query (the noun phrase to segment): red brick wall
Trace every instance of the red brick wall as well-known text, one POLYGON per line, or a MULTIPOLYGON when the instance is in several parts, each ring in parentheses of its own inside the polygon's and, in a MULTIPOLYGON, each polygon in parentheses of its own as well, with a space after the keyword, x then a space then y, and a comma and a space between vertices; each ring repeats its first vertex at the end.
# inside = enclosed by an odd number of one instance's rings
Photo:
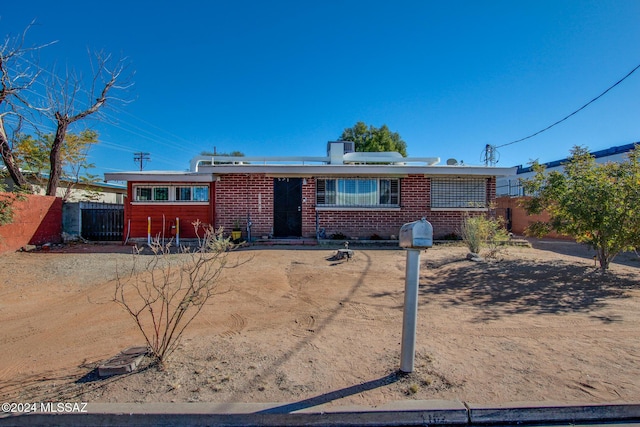
MULTIPOLYGON (((217 227, 223 227, 228 233, 234 226, 235 221, 239 220, 244 239, 246 236, 247 214, 251 217, 253 238, 271 234, 273 227, 273 177, 268 177, 263 174, 232 174, 223 176, 212 186, 211 207, 156 204, 125 204, 125 220, 132 218, 131 237, 147 237, 147 217, 152 215, 152 236, 161 231, 162 213, 167 219, 167 223, 177 216, 181 217, 182 225, 181 236, 186 237, 190 236, 185 229, 185 222, 189 223, 196 218, 207 218, 217 227)), ((400 227, 404 224, 425 217, 433 224, 435 238, 458 232, 464 213, 459 211, 431 211, 430 206, 430 178, 419 175, 411 175, 401 180, 401 209, 388 211, 370 210, 317 210, 318 227, 324 228, 327 237, 340 232, 350 238, 368 239, 375 235, 386 238, 398 235, 400 227)), ((307 178, 303 180, 302 193, 302 233, 303 237, 316 237, 315 178, 307 178)), ((487 196, 489 200, 495 200, 495 178, 489 178, 487 188, 487 196)), ((481 215, 485 212, 471 213, 469 215, 481 215)), ((131 182, 128 194, 132 194, 131 182)))
MULTIPOLYGON (((62 228, 62 199, 50 196, 27 195, 25 200, 15 200, 13 204, 14 217, 12 223, 0 226, 0 252, 14 251, 28 244, 39 245, 46 243, 60 243, 62 228)), ((10 194, 2 193, 8 197, 15 197, 10 194)))
MULTIPOLYGON (((179 218, 181 238, 196 238, 193 222, 199 220, 205 224, 213 224, 213 205, 200 205, 164 203, 141 203, 131 202, 132 196, 125 198, 125 222, 124 239, 129 231, 129 238, 146 238, 148 229, 148 218, 151 217, 151 233, 152 237, 158 236, 168 238, 175 236, 174 226, 177 218, 179 218), (163 215, 164 217, 164 229, 163 226, 163 215)), ((133 184, 142 184, 142 182, 128 182, 128 194, 133 196, 133 184)), ((213 200, 214 187, 213 182, 210 187, 210 200, 213 200)))
MULTIPOLYGON (((319 211, 319 227, 324 228, 327 237, 340 232, 350 238, 356 238, 366 239, 376 235, 387 238, 392 235, 397 236, 402 225, 425 217, 434 227, 434 238, 440 238, 452 233, 459 234, 460 225, 465 212, 459 211, 431 211, 430 206, 430 178, 419 175, 411 175, 401 180, 401 211, 377 211, 373 210, 345 211, 334 210, 324 211, 319 211)), ((487 194, 488 200, 495 200, 495 178, 489 178, 487 188, 487 194)), ((481 215, 485 212, 469 212, 469 215, 481 215)))
POLYGON ((216 183, 215 202, 216 206, 215 219, 215 227, 223 227, 227 232, 233 229, 235 220, 239 221, 243 237, 246 238, 247 215, 250 214, 252 225, 252 238, 270 234, 273 226, 273 177, 267 177, 263 174, 245 175, 236 174, 234 175, 225 175, 216 183))

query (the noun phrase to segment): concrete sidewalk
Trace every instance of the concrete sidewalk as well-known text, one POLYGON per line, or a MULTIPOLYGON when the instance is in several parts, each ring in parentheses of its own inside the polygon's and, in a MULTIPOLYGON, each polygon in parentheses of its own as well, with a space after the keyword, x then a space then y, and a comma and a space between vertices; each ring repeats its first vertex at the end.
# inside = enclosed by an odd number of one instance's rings
POLYGON ((389 403, 375 408, 358 406, 327 407, 323 405, 311 407, 301 407, 296 403, 259 404, 249 403, 162 403, 128 404, 88 403, 83 413, 47 412, 37 412, 26 414, 0 414, 0 426, 85 426, 89 425, 110 426, 312 426, 423 426, 427 425, 450 426, 535 425, 579 425, 610 424, 640 426, 640 404, 582 405, 569 405, 531 402, 514 405, 478 405, 456 401, 432 401, 408 400, 389 403))

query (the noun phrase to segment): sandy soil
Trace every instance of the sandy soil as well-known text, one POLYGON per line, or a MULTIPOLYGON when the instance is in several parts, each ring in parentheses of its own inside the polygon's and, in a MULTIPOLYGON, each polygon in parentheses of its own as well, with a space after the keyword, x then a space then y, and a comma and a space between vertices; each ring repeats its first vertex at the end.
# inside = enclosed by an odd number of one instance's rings
POLYGON ((411 375, 399 375, 405 255, 400 249, 355 249, 354 259, 345 262, 329 260, 336 249, 318 248, 256 248, 230 253, 231 260, 250 260, 241 267, 224 271, 217 294, 187 331, 181 345, 165 370, 150 367, 138 373, 98 380, 94 367, 125 348, 144 343, 130 318, 112 301, 117 265, 123 268, 133 257, 120 246, 75 246, 49 252, 13 253, 0 256, 0 401, 179 402, 295 402, 292 408, 310 407, 321 403, 375 405, 398 399, 454 399, 476 403, 513 403, 522 401, 591 402, 640 402, 640 263, 635 254, 620 257, 607 275, 597 272, 590 251, 567 242, 536 242, 533 248, 510 248, 496 259, 478 263, 466 260, 464 246, 439 246, 422 253, 416 369, 411 375))

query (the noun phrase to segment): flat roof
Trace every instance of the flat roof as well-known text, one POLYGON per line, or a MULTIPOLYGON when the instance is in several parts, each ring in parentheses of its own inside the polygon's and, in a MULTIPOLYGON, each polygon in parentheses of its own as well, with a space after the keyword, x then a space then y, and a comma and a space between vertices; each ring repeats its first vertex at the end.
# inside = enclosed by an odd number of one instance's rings
POLYGON ((457 166, 443 165, 426 166, 422 165, 265 165, 241 164, 243 165, 225 164, 210 166, 201 165, 198 173, 190 172, 164 171, 138 171, 109 173, 105 173, 105 180, 112 181, 199 182, 212 182, 219 176, 231 174, 262 174, 275 177, 313 177, 324 176, 339 177, 394 176, 401 177, 409 175, 442 176, 481 176, 486 177, 515 175, 517 167, 495 167, 456 165, 457 166))

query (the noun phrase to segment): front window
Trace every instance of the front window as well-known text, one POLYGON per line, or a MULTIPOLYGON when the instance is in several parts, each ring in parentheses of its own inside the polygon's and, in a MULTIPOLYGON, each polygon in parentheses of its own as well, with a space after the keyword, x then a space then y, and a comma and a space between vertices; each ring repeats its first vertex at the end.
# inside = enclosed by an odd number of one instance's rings
POLYGON ((176 187, 175 192, 175 200, 178 201, 190 201, 191 199, 191 187, 176 187))
POLYGON ((144 185, 134 186, 134 202, 209 202, 209 186, 199 186, 181 185, 177 186, 173 185, 162 186, 144 185))
POLYGON ((487 208, 487 180, 484 178, 431 178, 431 208, 456 209, 470 209, 479 208, 483 209, 487 208))
POLYGON ((316 200, 318 206, 359 207, 397 207, 399 204, 399 179, 374 178, 370 179, 317 179, 316 200))
POLYGON ((168 187, 157 187, 155 188, 154 189, 154 196, 153 200, 158 201, 168 201, 169 199, 169 191, 168 187))

